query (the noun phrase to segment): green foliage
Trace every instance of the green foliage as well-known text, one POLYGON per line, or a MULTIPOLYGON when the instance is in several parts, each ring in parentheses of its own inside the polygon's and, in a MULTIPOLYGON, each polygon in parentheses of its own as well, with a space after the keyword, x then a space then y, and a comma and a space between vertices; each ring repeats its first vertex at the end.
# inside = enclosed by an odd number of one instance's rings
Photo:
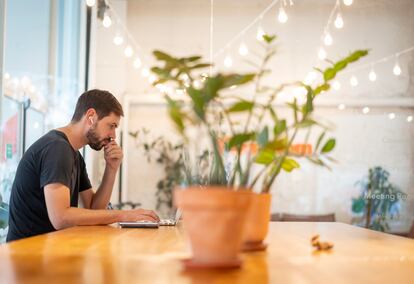
POLYGON ((397 186, 389 182, 389 172, 380 167, 369 168, 369 172, 367 177, 357 183, 361 188, 361 194, 356 198, 352 198, 352 212, 358 216, 353 219, 354 224, 375 230, 382 231, 389 231, 389 221, 398 216, 399 212, 400 201, 405 199, 406 194, 399 190, 397 186))
POLYGON ((315 110, 314 100, 320 95, 330 90, 330 82, 351 63, 359 60, 368 54, 368 50, 358 50, 335 62, 330 61, 330 65, 325 68, 314 68, 322 74, 323 80, 318 85, 312 86, 299 82, 274 86, 262 86, 262 79, 272 72, 268 65, 271 59, 276 53, 276 35, 263 35, 264 51, 261 63, 252 63, 257 69, 254 73, 238 74, 220 74, 201 75, 201 70, 211 65, 203 62, 201 56, 181 57, 175 57, 160 51, 154 51, 154 56, 162 64, 151 69, 159 78, 154 84, 164 82, 185 90, 188 100, 185 104, 166 95, 169 111, 169 116, 186 142, 190 142, 187 138, 188 129, 193 126, 205 129, 209 136, 211 159, 209 179, 206 184, 216 184, 231 187, 244 186, 252 188, 261 179, 262 192, 268 192, 282 169, 287 172, 300 168, 299 160, 295 159, 295 154, 290 151, 292 145, 296 143, 298 132, 306 130, 309 134, 312 129, 321 128, 321 133, 318 138, 313 153, 306 157, 310 161, 315 164, 329 169, 328 161, 335 161, 328 154, 332 152, 336 144, 335 138, 324 139, 328 128, 314 118, 313 114, 315 110), (295 99, 286 105, 291 112, 292 124, 288 125, 289 119, 280 117, 274 107, 275 99, 286 87, 301 87, 306 89, 306 101, 302 104, 295 99), (228 97, 224 93, 228 88, 253 83, 255 87, 255 93, 252 99, 248 100, 235 96, 228 97), (234 151, 236 155, 235 162, 231 169, 226 168, 223 151, 220 147, 226 141, 224 151, 234 151), (257 152, 248 152, 246 164, 242 164, 241 155, 253 144, 257 146, 257 152), (252 176, 251 166, 256 163, 263 168, 257 175, 252 176), (267 116, 271 117, 272 123, 264 121, 267 116), (240 121, 240 117, 244 117, 245 121, 240 121), (258 104, 259 95, 262 100, 258 104), (221 129, 228 129, 224 133, 221 129))

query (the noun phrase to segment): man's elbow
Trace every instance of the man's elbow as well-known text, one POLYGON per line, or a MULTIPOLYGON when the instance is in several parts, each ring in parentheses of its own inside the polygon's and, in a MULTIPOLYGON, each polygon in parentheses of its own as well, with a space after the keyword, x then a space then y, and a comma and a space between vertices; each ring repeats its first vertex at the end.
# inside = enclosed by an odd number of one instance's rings
POLYGON ((51 223, 55 230, 60 230, 68 228, 74 226, 73 222, 70 219, 67 213, 61 213, 61 214, 57 214, 50 218, 51 223))

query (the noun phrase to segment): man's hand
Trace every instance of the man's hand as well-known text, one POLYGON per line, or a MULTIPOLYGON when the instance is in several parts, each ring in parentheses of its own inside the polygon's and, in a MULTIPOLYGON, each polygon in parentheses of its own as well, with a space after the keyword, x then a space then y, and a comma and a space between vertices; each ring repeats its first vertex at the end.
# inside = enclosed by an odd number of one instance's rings
POLYGON ((144 221, 159 222, 160 220, 158 216, 155 212, 151 210, 139 209, 135 209, 131 210, 122 210, 123 214, 122 221, 127 222, 144 221))
POLYGON ((111 169, 116 170, 118 169, 122 161, 123 157, 123 152, 120 146, 119 147, 115 141, 111 141, 111 142, 107 144, 104 148, 104 156, 106 163, 111 169))

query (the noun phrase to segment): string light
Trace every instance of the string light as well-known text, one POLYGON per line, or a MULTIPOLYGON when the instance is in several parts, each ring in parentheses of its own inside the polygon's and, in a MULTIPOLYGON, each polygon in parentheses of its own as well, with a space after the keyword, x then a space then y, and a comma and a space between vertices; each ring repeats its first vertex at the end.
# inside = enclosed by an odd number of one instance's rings
POLYGON ((96 4, 96 0, 87 0, 85 1, 87 6, 92 7, 96 4))
POLYGON ((407 122, 412 122, 413 120, 413 115, 412 117, 411 115, 407 117, 407 122))
POLYGON ((397 61, 394 66, 393 69, 393 71, 394 75, 398 76, 401 75, 402 71, 400 66, 399 65, 398 61, 397 61))
POLYGON ((278 17, 278 21, 281 23, 286 23, 288 19, 288 15, 286 14, 285 9, 281 6, 279 9, 278 17))
POLYGON ((233 63, 233 61, 230 55, 227 55, 224 60, 224 65, 227 69, 228 68, 232 67, 233 63))
POLYGON ((357 76, 352 76, 350 79, 350 83, 352 87, 356 87, 358 85, 358 81, 356 77, 357 76))
POLYGON ((106 15, 104 15, 102 23, 105 28, 109 28, 112 24, 112 20, 110 16, 106 13, 104 14, 106 15))
POLYGON ((324 40, 324 44, 327 46, 331 46, 333 42, 333 39, 329 32, 328 31, 325 35, 324 40))
POLYGON ((308 73, 304 81, 305 84, 309 85, 311 84, 316 80, 317 76, 316 72, 314 71, 312 71, 308 73))
POLYGON ((335 80, 332 85, 333 89, 337 91, 341 88, 341 85, 339 81, 335 80))
POLYGON ((264 40, 263 37, 265 34, 265 33, 261 25, 260 24, 257 30, 257 34, 256 37, 258 41, 262 41, 264 40))
POLYGON ((372 68, 371 71, 369 73, 369 80, 372 82, 376 81, 377 77, 376 73, 375 72, 372 68))
POLYGON ((322 60, 326 59, 327 55, 327 54, 324 48, 322 47, 321 47, 318 52, 318 57, 321 61, 322 60))
POLYGON ((353 0, 343 0, 344 5, 349 6, 351 6, 353 4, 353 0))
POLYGON ((363 114, 368 114, 370 111, 369 107, 364 107, 362 110, 363 114))
POLYGON ((123 44, 124 40, 122 36, 118 34, 114 36, 113 41, 115 45, 119 46, 123 44))
POLYGON ((389 119, 391 120, 395 119, 396 116, 395 113, 389 113, 388 116, 389 119))
POLYGON ((142 63, 141 59, 138 57, 137 56, 133 62, 133 66, 135 69, 139 69, 142 65, 142 63))
POLYGON ((344 22, 342 17, 340 13, 338 11, 338 13, 335 20, 334 24, 337 29, 342 29, 344 25, 344 22))
POLYGON ((339 104, 338 107, 339 110, 344 110, 346 108, 345 104, 339 104))
POLYGON ((248 49, 245 43, 243 42, 242 42, 239 47, 239 54, 242 56, 246 56, 248 53, 248 49))
POLYGON ((132 47, 128 45, 124 50, 124 55, 129 58, 130 57, 132 57, 133 53, 134 53, 132 47))
POLYGON ((149 70, 147 69, 149 68, 143 68, 141 71, 141 75, 145 78, 149 76, 150 74, 149 70))
POLYGON ((157 77, 153 74, 151 74, 148 78, 149 83, 152 84, 156 81, 157 77))

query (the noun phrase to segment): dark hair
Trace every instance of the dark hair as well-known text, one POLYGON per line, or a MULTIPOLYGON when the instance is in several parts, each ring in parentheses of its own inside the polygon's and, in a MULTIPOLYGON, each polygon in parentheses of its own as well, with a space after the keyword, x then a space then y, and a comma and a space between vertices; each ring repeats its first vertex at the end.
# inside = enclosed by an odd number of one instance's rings
POLYGON ((72 118, 72 122, 78 122, 86 112, 88 109, 92 108, 96 110, 99 120, 113 113, 119 116, 123 116, 124 115, 122 107, 118 100, 111 93, 107 91, 97 89, 93 89, 83 93, 78 99, 76 106, 75 111, 72 118))

